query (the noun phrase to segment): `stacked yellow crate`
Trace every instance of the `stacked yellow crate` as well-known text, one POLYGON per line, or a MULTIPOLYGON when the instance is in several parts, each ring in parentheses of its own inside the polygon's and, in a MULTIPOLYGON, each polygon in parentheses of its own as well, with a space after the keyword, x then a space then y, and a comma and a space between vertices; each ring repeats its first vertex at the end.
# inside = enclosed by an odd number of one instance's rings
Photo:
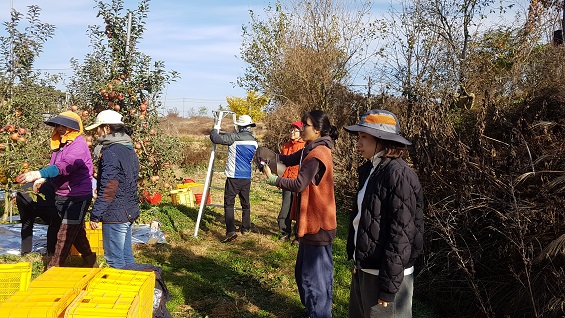
POLYGON ((80 268, 58 267, 52 267, 43 273, 31 282, 30 287, 32 289, 44 288, 53 289, 74 290, 77 294, 84 290, 90 281, 96 274, 102 270, 101 268, 80 268))
POLYGON ((65 318, 91 318, 114 317, 127 318, 152 317, 152 312, 146 315, 141 312, 141 307, 139 303, 139 295, 134 293, 114 292, 106 290, 92 290, 90 291, 82 291, 68 307, 65 313, 65 318))
MULTIPOLYGON (((147 318, 152 317, 155 280, 155 273, 151 271, 120 270, 109 268, 86 268, 52 267, 33 281, 20 286, 28 290, 17 291, 3 302, 0 302, 0 317, 21 318, 64 318, 87 318, 102 317, 147 318)), ((29 270, 31 276, 31 266, 29 270)))
POLYGON ((24 291, 28 289, 31 279, 32 268, 30 262, 20 262, 16 264, 0 264, 0 303, 18 291, 24 291))
POLYGON ((86 268, 74 268, 52 267, 30 283, 28 282, 29 289, 16 292, 4 302, 0 304, 0 312, 6 315, 2 317, 22 318, 33 317, 41 317, 56 318, 61 317, 67 307, 86 286, 88 282, 100 269, 86 268))
POLYGON ((152 271, 144 271, 122 270, 110 268, 104 268, 90 281, 86 289, 89 292, 94 291, 115 292, 128 297, 137 295, 139 298, 139 314, 137 317, 141 318, 152 317, 155 280, 155 273, 152 271))
POLYGON ((77 296, 77 292, 71 289, 44 288, 30 289, 23 291, 18 291, 4 302, 0 303, 0 312, 4 318, 26 318, 30 317, 39 318, 60 318, 67 307, 73 300, 77 296))

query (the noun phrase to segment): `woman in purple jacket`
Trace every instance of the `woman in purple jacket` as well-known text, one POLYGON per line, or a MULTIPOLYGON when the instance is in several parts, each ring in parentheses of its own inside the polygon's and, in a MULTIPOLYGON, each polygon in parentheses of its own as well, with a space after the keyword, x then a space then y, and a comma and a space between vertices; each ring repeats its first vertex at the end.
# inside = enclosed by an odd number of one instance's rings
POLYGON ((83 126, 80 117, 72 111, 66 111, 44 123, 54 127, 50 143, 52 154, 50 165, 38 171, 30 171, 17 177, 16 181, 20 183, 34 182, 34 191, 38 192, 39 187, 49 178, 55 187, 55 205, 62 221, 57 237, 57 242, 54 253, 47 267, 62 266, 70 253, 72 245, 81 253, 84 267, 94 267, 96 263, 96 255, 91 249, 86 234, 84 220, 86 212, 92 201, 93 194, 92 187, 92 180, 93 164, 88 146, 83 136, 83 126))

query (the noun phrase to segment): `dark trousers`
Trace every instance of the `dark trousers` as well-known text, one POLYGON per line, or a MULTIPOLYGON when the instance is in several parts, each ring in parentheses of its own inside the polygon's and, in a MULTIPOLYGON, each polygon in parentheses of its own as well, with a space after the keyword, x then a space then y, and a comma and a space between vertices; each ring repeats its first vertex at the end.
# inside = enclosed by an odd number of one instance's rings
POLYGON ((290 211, 292 205, 293 197, 293 192, 284 190, 282 192, 282 202, 280 211, 278 217, 278 225, 281 236, 289 236, 293 234, 293 230, 291 226, 290 211))
POLYGON ((16 202, 22 224, 21 231, 21 237, 22 243, 21 252, 22 254, 31 252, 33 243, 33 229, 36 217, 39 217, 44 223, 48 225, 47 236, 47 254, 54 254, 57 236, 61 223, 61 219, 58 214, 57 209, 53 206, 41 206, 28 195, 25 193, 19 192, 16 196, 16 202))
POLYGON ((331 317, 334 269, 332 257, 332 245, 319 246, 300 243, 295 268, 295 277, 299 292, 301 301, 305 307, 311 318, 327 318, 331 317))
POLYGON ((55 248, 55 252, 48 266, 63 266, 70 253, 71 246, 74 245, 78 252, 82 254, 82 257, 88 256, 92 254, 89 242, 86 235, 84 220, 86 212, 92 201, 92 196, 76 197, 67 197, 57 196, 55 202, 57 210, 62 219, 62 223, 57 236, 57 243, 55 248))
POLYGON ((405 275, 401 284, 399 290, 396 294, 394 302, 390 302, 386 308, 378 304, 379 284, 378 280, 379 276, 364 272, 358 269, 352 276, 352 281, 350 289, 349 318, 411 318, 412 316, 413 274, 405 275))
POLYGON ((236 232, 234 212, 235 199, 236 195, 239 196, 242 210, 242 224, 240 230, 242 232, 249 231, 251 227, 250 208, 249 196, 250 190, 251 180, 249 179, 227 178, 225 183, 224 198, 224 208, 226 228, 226 234, 232 233, 236 232))

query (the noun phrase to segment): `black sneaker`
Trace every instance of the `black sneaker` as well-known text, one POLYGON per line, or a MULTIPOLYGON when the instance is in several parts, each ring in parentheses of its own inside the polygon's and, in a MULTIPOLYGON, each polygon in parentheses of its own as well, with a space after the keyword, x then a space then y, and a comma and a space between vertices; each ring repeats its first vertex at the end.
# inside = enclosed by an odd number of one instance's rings
POLYGON ((282 235, 279 239, 279 241, 283 242, 287 242, 290 241, 290 235, 282 235))
POLYGON ((227 234, 224 239, 221 240, 222 243, 225 243, 230 242, 236 239, 237 237, 237 233, 235 232, 231 232, 227 234))
POLYGON ((292 242, 291 245, 297 247, 299 246, 299 240, 295 238, 292 242))

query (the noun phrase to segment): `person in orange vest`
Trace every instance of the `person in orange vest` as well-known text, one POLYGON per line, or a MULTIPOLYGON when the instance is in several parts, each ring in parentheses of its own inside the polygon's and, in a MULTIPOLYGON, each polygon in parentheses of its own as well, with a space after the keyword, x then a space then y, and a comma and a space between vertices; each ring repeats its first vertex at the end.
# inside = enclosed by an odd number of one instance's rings
MULTIPOLYGON (((282 202, 280 211, 278 217, 278 225, 281 237, 280 240, 289 242, 292 234, 296 235, 295 231, 293 231, 291 226, 290 209, 291 208, 294 195, 291 191, 282 189, 282 202)), ((300 121, 296 121, 292 123, 289 131, 290 135, 290 140, 283 144, 281 150, 281 154, 285 155, 289 155, 298 151, 304 148, 305 143, 300 134, 303 128, 303 123, 300 121)), ((289 178, 296 179, 298 175, 299 165, 294 166, 287 166, 282 176, 284 178, 289 178)), ((298 242, 295 237, 296 246, 298 242)))

